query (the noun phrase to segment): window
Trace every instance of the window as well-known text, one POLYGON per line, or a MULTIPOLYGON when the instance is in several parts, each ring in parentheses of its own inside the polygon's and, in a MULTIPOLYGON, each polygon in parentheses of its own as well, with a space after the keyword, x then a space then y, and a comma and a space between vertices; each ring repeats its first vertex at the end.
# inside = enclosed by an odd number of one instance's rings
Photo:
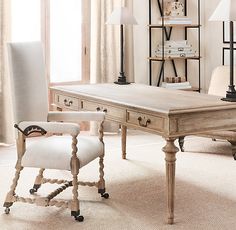
POLYGON ((42 0, 12 0, 11 5, 11 33, 12 41, 16 42, 33 41, 37 41, 41 40, 41 35, 40 14, 40 1, 42 0))
POLYGON ((85 50, 86 46, 84 43, 86 42, 83 38, 85 31, 83 25, 84 20, 83 7, 84 7, 83 2, 88 2, 88 0, 83 1, 79 0, 50 0, 50 6, 49 4, 50 12, 50 20, 49 25, 50 31, 48 31, 50 52, 50 56, 49 60, 50 64, 50 83, 81 82, 85 76, 83 76, 84 71, 83 70, 82 60, 86 55, 85 50))
POLYGON ((90 0, 12 0, 11 5, 11 20, 12 24, 11 29, 12 41, 16 42, 33 41, 41 41, 44 43, 45 51, 45 60, 47 68, 47 74, 50 83, 55 84, 75 83, 88 81, 89 77, 89 49, 90 39, 89 35, 90 27, 89 21, 90 15, 90 0))
POLYGON ((51 82, 62 82, 81 81, 81 74, 82 76, 81 67, 81 19, 82 21, 81 12, 82 14, 81 5, 81 1, 75 0, 51 0, 50 3, 50 78, 51 82))

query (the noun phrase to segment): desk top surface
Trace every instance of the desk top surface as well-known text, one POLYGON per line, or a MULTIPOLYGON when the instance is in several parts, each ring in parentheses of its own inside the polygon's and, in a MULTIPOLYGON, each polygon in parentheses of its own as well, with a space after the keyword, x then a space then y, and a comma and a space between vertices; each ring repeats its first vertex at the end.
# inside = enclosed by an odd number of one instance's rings
POLYGON ((125 105, 133 107, 138 107, 144 109, 161 112, 162 113, 174 114, 179 113, 197 111, 202 111, 224 109, 236 109, 236 103, 222 101, 220 97, 188 91, 167 89, 153 86, 149 86, 141 84, 119 85, 106 83, 108 84, 95 84, 77 85, 73 85, 50 87, 53 89, 68 93, 75 95, 81 95, 86 97, 114 103, 118 105, 125 105))

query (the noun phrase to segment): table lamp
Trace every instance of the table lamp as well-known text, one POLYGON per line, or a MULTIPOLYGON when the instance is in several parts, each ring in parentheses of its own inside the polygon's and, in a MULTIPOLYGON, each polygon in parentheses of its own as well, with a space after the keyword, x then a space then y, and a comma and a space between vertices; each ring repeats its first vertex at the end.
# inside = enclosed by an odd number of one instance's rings
POLYGON ((236 94, 234 82, 234 34, 233 21, 236 21, 236 0, 221 0, 212 15, 209 20, 212 21, 220 21, 229 22, 230 26, 230 83, 226 92, 226 97, 225 97, 221 99, 225 101, 236 102, 236 94))
POLYGON ((106 23, 107 24, 121 25, 120 26, 120 74, 117 81, 113 82, 116 84, 125 85, 130 83, 126 81, 126 77, 124 71, 124 25, 133 25, 137 24, 137 22, 133 15, 132 15, 126 7, 121 7, 114 9, 114 10, 108 19, 106 23))

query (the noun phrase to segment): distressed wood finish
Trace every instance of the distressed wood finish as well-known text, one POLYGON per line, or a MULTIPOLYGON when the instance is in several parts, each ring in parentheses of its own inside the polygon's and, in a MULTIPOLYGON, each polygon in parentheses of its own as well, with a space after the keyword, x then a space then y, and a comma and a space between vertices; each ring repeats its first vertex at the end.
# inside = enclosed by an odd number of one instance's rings
POLYGON ((39 173, 35 180, 34 185, 41 185, 43 182, 43 172, 46 170, 42 168, 42 169, 39 170, 39 173))
POLYGON ((173 224, 174 222, 174 201, 175 181, 175 171, 176 153, 178 152, 178 148, 176 147, 174 143, 175 139, 171 138, 166 138, 166 146, 161 149, 165 152, 166 170, 166 179, 167 195, 167 199, 168 217, 168 221, 167 219, 168 224, 173 224))
POLYGON ((102 143, 103 145, 103 153, 99 158, 99 176, 98 187, 98 191, 105 191, 105 187, 104 172, 104 152, 105 148, 103 138, 103 123, 105 122, 102 122, 99 127, 99 139, 102 143))
POLYGON ((166 145, 163 149, 166 156, 167 201, 168 211, 168 223, 171 224, 174 222, 174 199, 175 177, 175 155, 178 150, 174 144, 174 139, 193 134, 197 134, 212 131, 226 130, 230 128, 231 130, 236 129, 236 103, 229 103, 220 100, 220 97, 186 91, 173 90, 144 85, 134 84, 127 85, 105 84, 93 84, 89 85, 84 85, 62 86, 52 87, 51 90, 54 100, 53 105, 60 108, 61 106, 56 99, 57 95, 76 98, 80 102, 76 110, 95 110, 99 109, 107 112, 106 119, 121 124, 122 142, 122 158, 126 159, 126 126, 145 131, 155 133, 163 136, 166 140, 166 145))
POLYGON ((146 131, 156 133, 165 137, 177 137, 217 130, 226 130, 230 127, 232 129, 236 129, 236 103, 230 103, 221 101, 219 97, 191 92, 171 90, 149 86, 136 84, 126 85, 122 86, 113 84, 93 84, 87 85, 62 86, 52 87, 51 91, 53 95, 53 104, 57 107, 63 107, 57 101, 58 95, 75 98, 79 101, 79 106, 73 109, 78 110, 95 110, 99 109, 107 112, 107 119, 111 121, 117 122, 123 125, 140 129, 146 131), (140 115, 144 122, 146 118, 150 118, 151 122, 146 128, 141 125, 144 123, 137 121, 140 115))
POLYGON ((127 126, 121 125, 121 139, 122 153, 122 159, 126 159, 126 147, 127 133, 127 126))
POLYGON ((72 183, 73 187, 72 191, 73 195, 71 203, 71 211, 78 212, 79 212, 80 209, 79 208, 78 190, 78 176, 80 164, 79 165, 79 160, 76 154, 77 152, 77 140, 76 136, 73 136, 72 139, 72 149, 71 166, 71 173, 73 177, 72 183))
POLYGON ((16 169, 14 178, 12 184, 10 188, 10 190, 7 195, 3 206, 7 208, 9 208, 16 200, 15 192, 18 181, 20 177, 20 174, 23 169, 23 168, 21 165, 22 158, 25 152, 26 145, 25 142, 25 137, 22 133, 18 132, 17 145, 17 162, 15 168, 16 169))

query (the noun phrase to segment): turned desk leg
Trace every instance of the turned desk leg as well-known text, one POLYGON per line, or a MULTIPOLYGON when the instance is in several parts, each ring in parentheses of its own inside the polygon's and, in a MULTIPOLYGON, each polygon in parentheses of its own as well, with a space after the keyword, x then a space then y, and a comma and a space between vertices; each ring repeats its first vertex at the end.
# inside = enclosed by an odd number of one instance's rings
POLYGON ((165 152, 166 170, 166 186, 167 198, 168 218, 168 224, 173 224, 174 222, 174 206, 175 186, 175 169, 176 153, 177 153, 179 149, 176 147, 174 143, 175 139, 170 138, 166 138, 166 143, 165 148, 164 146, 162 150, 165 152))
POLYGON ((121 139, 122 153, 122 159, 126 159, 126 144, 127 130, 127 126, 121 125, 121 139))

